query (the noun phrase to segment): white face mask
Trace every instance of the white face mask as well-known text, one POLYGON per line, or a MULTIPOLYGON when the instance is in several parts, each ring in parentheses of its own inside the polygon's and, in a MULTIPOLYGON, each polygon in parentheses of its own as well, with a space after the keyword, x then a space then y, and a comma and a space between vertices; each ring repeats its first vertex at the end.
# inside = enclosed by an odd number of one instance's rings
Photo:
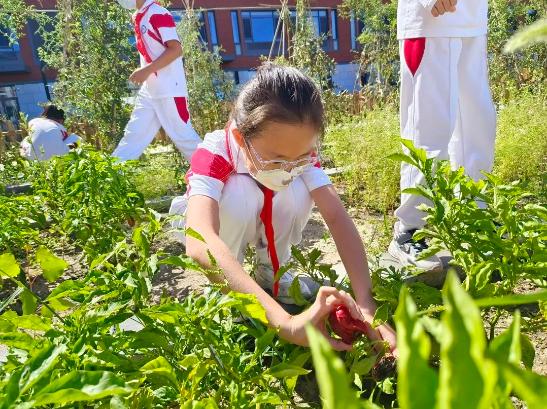
POLYGON ((126 9, 137 9, 136 0, 117 0, 120 5, 121 6, 126 9))
POLYGON ((255 174, 250 174, 254 179, 264 186, 274 191, 280 191, 286 188, 293 180, 304 172, 310 165, 305 165, 298 167, 294 168, 289 172, 282 169, 268 170, 257 170, 255 174))

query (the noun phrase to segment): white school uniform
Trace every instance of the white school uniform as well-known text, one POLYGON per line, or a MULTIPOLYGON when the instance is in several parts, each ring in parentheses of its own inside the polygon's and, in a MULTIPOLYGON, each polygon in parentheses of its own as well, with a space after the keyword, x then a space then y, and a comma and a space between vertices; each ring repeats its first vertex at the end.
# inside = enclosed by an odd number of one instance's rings
POLYGON ((35 160, 44 161, 49 159, 54 156, 62 156, 69 152, 69 143, 70 145, 69 135, 63 125, 53 120, 42 117, 32 119, 28 124, 29 130, 29 136, 21 142, 21 155, 29 160, 35 160))
MULTIPOLYGON (((121 160, 137 159, 151 142, 161 126, 176 146, 185 156, 188 161, 201 140, 192 126, 188 106, 188 93, 182 58, 178 58, 165 67, 150 75, 144 83, 139 91, 131 118, 126 127, 124 135, 113 155, 121 160)), ((144 4, 133 16, 135 34, 142 68, 161 56, 166 49, 166 42, 173 40, 180 42, 173 17, 168 10, 151 0, 147 0, 144 4)))
MULTIPOLYGON (((401 73, 400 114, 401 136, 414 142, 416 146, 423 148, 431 155, 450 160, 454 168, 463 166, 470 177, 480 179, 483 171, 490 172, 493 164, 496 127, 496 113, 489 86, 487 62, 487 0, 459 0, 455 12, 434 18, 430 12, 434 2, 430 0, 399 0, 398 17, 398 35, 400 42, 401 73)), ((423 213, 415 208, 425 201, 417 195, 401 194, 401 206, 394 213, 399 220, 398 228, 401 232, 423 227, 423 213)), ((423 177, 418 170, 407 164, 401 164, 401 190, 423 183, 423 177)))
MULTIPOLYGON (((309 192, 332 183, 320 166, 311 167, 291 182, 286 189, 274 193, 270 223, 273 228, 273 237, 268 237, 267 231, 268 219, 265 199, 267 194, 263 189, 250 175, 244 158, 244 154, 233 138, 230 126, 224 130, 220 130, 207 134, 193 156, 188 176, 188 189, 186 195, 174 198, 169 213, 173 215, 184 215, 189 197, 200 195, 209 197, 219 203, 220 237, 240 263, 244 262, 245 251, 248 245, 255 246, 259 263, 271 266, 268 278, 273 277, 274 266, 273 257, 277 257, 277 264, 281 266, 287 263, 291 256, 291 246, 299 244, 302 239, 302 233, 309 219, 314 202, 309 192), (273 253, 270 244, 275 244, 273 253)), ((182 217, 172 223, 174 228, 184 229, 185 223, 182 217)), ((180 231, 178 238, 184 241, 184 232, 180 231)), ((265 281, 272 283, 273 279, 265 281)))

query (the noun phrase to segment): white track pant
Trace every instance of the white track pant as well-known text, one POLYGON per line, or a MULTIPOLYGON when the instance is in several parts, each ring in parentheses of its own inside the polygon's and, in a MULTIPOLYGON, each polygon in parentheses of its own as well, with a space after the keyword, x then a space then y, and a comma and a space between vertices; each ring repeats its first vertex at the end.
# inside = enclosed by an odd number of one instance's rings
MULTIPOLYGON (((477 180, 482 177, 481 171, 491 171, 493 163, 496 127, 496 114, 489 87, 487 64, 486 36, 466 38, 428 38, 420 44, 416 45, 415 40, 400 41, 401 71, 400 116, 402 137, 413 141, 416 146, 423 148, 432 155, 438 153, 439 159, 449 159, 455 169, 463 165, 469 176, 477 180)), ((406 231, 422 227, 424 223, 422 219, 424 215, 415 208, 424 201, 420 196, 405 194, 401 194, 401 206, 394 213, 399 220, 398 227, 399 231, 406 231)), ((423 175, 415 168, 407 164, 402 164, 401 173, 401 190, 423 183, 423 175)))
MULTIPOLYGON (((271 265, 270 259, 267 253, 267 243, 264 227, 260 217, 264 201, 263 194, 254 179, 245 174, 235 174, 230 176, 224 187, 219 205, 220 230, 218 234, 241 264, 244 260, 245 252, 248 245, 256 246, 257 256, 260 263, 271 265)), ((273 199, 273 215, 272 219, 275 235, 275 244, 280 265, 286 264, 290 260, 291 254, 291 246, 299 244, 302 239, 302 233, 309 220, 313 205, 313 201, 307 188, 301 178, 297 178, 285 189, 276 193, 273 199)), ((174 199, 169 212, 170 215, 181 215, 185 213, 187 205, 187 196, 182 196, 174 199)), ((186 222, 182 219, 172 223, 172 227, 183 230, 186 222)), ((176 235, 184 241, 184 232, 176 235)))
POLYGON ((139 158, 147 146, 151 143, 161 126, 185 158, 189 161, 201 140, 191 124, 187 103, 187 98, 183 97, 157 98, 150 98, 142 95, 138 95, 130 120, 126 126, 124 135, 112 155, 123 161, 139 158))

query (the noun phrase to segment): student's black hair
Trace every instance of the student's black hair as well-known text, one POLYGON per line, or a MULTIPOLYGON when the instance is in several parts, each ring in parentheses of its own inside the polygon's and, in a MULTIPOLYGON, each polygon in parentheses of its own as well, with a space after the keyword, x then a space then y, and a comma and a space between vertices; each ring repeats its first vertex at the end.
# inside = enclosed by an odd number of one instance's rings
POLYGON ((324 108, 321 97, 321 92, 313 80, 296 68, 278 65, 271 63, 264 63, 257 71, 256 77, 249 81, 242 89, 236 101, 231 115, 232 119, 236 121, 238 129, 245 138, 251 139, 257 135, 268 122, 287 123, 291 124, 308 123, 315 127, 318 131, 322 132, 324 128, 325 118, 324 108))
POLYGON ((44 110, 41 116, 50 119, 58 121, 64 121, 65 119, 65 114, 64 110, 60 109, 56 105, 52 104, 47 104, 44 108, 44 110))

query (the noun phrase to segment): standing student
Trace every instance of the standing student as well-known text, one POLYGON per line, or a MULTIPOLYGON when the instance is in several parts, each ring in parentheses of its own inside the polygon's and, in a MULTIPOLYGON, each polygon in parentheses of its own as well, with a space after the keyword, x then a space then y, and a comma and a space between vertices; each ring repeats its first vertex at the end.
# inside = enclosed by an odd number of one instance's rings
MULTIPOLYGON (((493 163, 496 127, 496 113, 489 86, 487 63, 487 0, 400 0, 398 6, 398 25, 397 34, 400 41, 401 76, 400 103, 401 136, 412 141, 417 147, 425 149, 430 156, 436 155, 440 159, 449 159, 455 168, 463 166, 467 174, 474 179, 481 179, 483 171, 491 171, 493 163)), ((419 196, 402 193, 400 207, 394 212, 397 219, 394 231, 394 237, 389 247, 389 253, 405 265, 413 265, 431 271, 442 269, 441 261, 436 255, 425 260, 417 260, 421 252, 427 249, 426 242, 412 240, 413 233, 424 226, 424 214, 416 208, 425 201, 419 196)), ((423 183, 424 177, 417 169, 403 162, 401 170, 401 190, 423 183)))
MULTIPOLYGON (((318 157, 318 139, 324 127, 324 110, 319 90, 312 80, 296 69, 268 64, 259 68, 255 78, 245 85, 236 101, 230 120, 225 129, 207 134, 192 158, 186 196, 174 199, 170 214, 186 214, 186 224, 181 222, 174 227, 188 226, 200 234, 205 242, 185 236, 187 254, 208 269, 211 265, 209 251, 223 273, 209 277, 214 281, 225 282, 230 289, 238 292, 254 294, 265 309, 270 325, 279 328, 281 337, 300 345, 307 345, 305 325, 311 322, 326 335, 325 318, 336 304, 346 304, 354 317, 371 322, 376 308, 371 291, 371 283, 365 251, 359 234, 325 172, 321 168, 318 157), (355 300, 348 294, 330 287, 321 287, 310 278, 288 271, 278 280, 274 279, 277 269, 289 261, 291 246, 300 243, 314 203, 318 208, 333 237, 351 282, 355 300), (316 300, 309 309, 298 315, 290 315, 276 302, 294 303, 288 291, 294 279, 298 280, 304 297, 316 300), (255 280, 241 267, 247 245, 255 246, 259 265, 255 280)), ((395 333, 386 324, 369 334, 373 339, 382 336, 395 349, 395 333)), ((335 349, 349 349, 342 341, 327 337, 335 349)))
POLYGON ((161 126, 188 161, 201 140, 192 126, 188 106, 188 94, 182 58, 182 51, 174 20, 169 11, 161 6, 153 0, 117 0, 121 6, 128 9, 137 9, 133 18, 137 47, 140 57, 141 67, 133 72, 129 78, 131 82, 141 85, 131 117, 125 129, 125 134, 112 155, 122 160, 137 159, 152 141, 161 126))
POLYGON ((79 138, 73 134, 69 135, 64 126, 65 114, 63 110, 58 108, 52 104, 48 104, 40 117, 32 119, 28 124, 29 134, 21 143, 20 152, 22 156, 29 160, 35 160, 44 161, 49 159, 54 156, 61 156, 67 154, 73 145, 79 142, 79 138))

